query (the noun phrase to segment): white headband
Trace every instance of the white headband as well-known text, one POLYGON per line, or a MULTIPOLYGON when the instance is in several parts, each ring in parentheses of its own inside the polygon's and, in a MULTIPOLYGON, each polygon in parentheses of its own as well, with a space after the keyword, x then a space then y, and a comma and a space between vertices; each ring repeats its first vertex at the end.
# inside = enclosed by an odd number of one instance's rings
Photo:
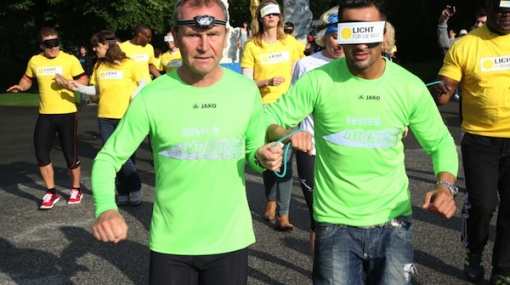
POLYGON ((164 42, 168 42, 172 41, 173 43, 174 39, 173 36, 169 35, 168 35, 164 37, 164 42))
POLYGON ((263 17, 270 14, 280 14, 280 10, 278 5, 271 4, 271 5, 264 6, 260 11, 261 18, 262 17, 263 17))
POLYGON ((510 8, 510 1, 501 0, 499 6, 499 7, 504 8, 510 8))
POLYGON ((372 43, 383 42, 384 37, 385 21, 378 21, 376 22, 346 22, 338 24, 338 40, 339 44, 357 44, 372 43))

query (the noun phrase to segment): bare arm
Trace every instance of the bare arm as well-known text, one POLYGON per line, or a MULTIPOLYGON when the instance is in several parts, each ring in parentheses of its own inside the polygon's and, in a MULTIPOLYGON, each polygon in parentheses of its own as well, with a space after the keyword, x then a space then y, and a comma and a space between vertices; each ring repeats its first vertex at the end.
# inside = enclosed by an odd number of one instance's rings
MULTIPOLYGON (((255 80, 254 81, 259 88, 265 87, 268 86, 277 86, 285 82, 285 78, 281 76, 275 76, 275 77, 267 79, 255 80)), ((253 79, 253 68, 242 68, 242 74, 250 78, 251 79, 253 79)))
POLYGON ((10 87, 5 91, 14 93, 27 91, 32 85, 32 80, 25 75, 20 79, 20 80, 18 84, 10 87))
MULTIPOLYGON (((294 133, 290 138, 285 139, 282 143, 286 144, 290 142, 293 148, 302 151, 309 153, 311 155, 313 150, 312 143, 312 137, 310 133, 305 131, 301 132, 294 133)), ((267 128, 266 136, 269 141, 277 141, 286 136, 287 136, 293 132, 293 130, 289 130, 285 129, 278 125, 272 124, 267 128)))
POLYGON ((437 105, 444 105, 448 103, 459 83, 459 82, 448 77, 442 76, 438 76, 437 81, 440 83, 429 86, 429 91, 434 99, 437 105))
POLYGON ((160 76, 161 76, 161 74, 157 68, 152 64, 149 64, 149 69, 151 74, 156 78, 160 76))

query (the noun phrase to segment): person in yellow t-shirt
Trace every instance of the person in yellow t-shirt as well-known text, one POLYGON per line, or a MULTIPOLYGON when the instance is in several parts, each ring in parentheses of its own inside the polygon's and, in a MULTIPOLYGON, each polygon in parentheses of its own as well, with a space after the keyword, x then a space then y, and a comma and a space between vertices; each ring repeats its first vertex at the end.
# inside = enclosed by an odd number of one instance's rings
MULTIPOLYGON (((90 83, 93 86, 86 86, 74 81, 63 82, 72 90, 91 95, 99 95, 98 112, 98 123, 103 144, 107 143, 106 142, 116 129, 129 106, 130 101, 134 98, 140 89, 144 87, 146 83, 134 60, 128 58, 115 41, 115 34, 108 30, 104 30, 93 35, 91 41, 93 48, 97 55, 98 60, 94 68, 90 83)), ((124 206, 128 205, 135 206, 141 204, 141 181, 134 163, 134 157, 129 157, 117 174, 116 181, 116 186, 118 193, 117 205, 124 206)))
MULTIPOLYGON (((242 73, 255 81, 261 93, 263 104, 267 105, 279 99, 289 88, 294 67, 299 57, 294 44, 295 40, 290 36, 285 34, 283 28, 283 18, 280 7, 275 0, 264 0, 259 6, 251 26, 253 30, 251 39, 246 43, 241 62, 242 73)), ((292 186, 292 153, 290 151, 286 162, 287 168, 286 176, 279 178, 272 172, 266 170, 263 174, 264 184, 267 202, 264 219, 270 221, 275 221, 275 229, 281 231, 292 231, 293 227, 289 220, 289 211, 292 186)))
POLYGON ((154 53, 154 49, 150 42, 152 38, 152 31, 149 26, 142 24, 138 24, 135 28, 134 35, 132 39, 124 42, 119 46, 125 54, 136 62, 143 76, 147 83, 150 83, 152 80, 151 75, 155 78, 162 76, 158 69, 156 59, 154 53))
POLYGON ((284 31, 287 35, 291 36, 291 38, 295 40, 295 48, 296 48, 299 55, 299 58, 303 58, 307 56, 305 54, 306 44, 300 41, 295 38, 295 27, 293 23, 291 22, 285 22, 284 27, 284 31))
POLYGON ((486 0, 487 22, 482 26, 475 29, 455 42, 447 51, 436 81, 429 87, 431 94, 440 106, 448 103, 457 87, 461 86, 462 94, 461 108, 462 112, 461 129, 462 133, 461 148, 466 187, 466 198, 462 216, 462 244, 466 249, 464 260, 464 275, 470 282, 478 282, 484 278, 483 253, 489 236, 491 220, 499 204, 496 226, 496 236, 492 257, 492 269, 490 284, 510 284, 510 182, 510 124, 510 7, 508 1, 494 0, 486 0))
POLYGON ((161 62, 162 50, 159 48, 154 48, 154 52, 155 58, 154 65, 159 72, 161 73, 164 70, 160 68, 161 66, 161 62))
POLYGON ((166 73, 176 69, 182 65, 182 59, 181 54, 179 49, 176 45, 173 37, 171 33, 172 32, 168 32, 166 36, 164 37, 164 41, 167 42, 169 49, 168 51, 164 53, 161 57, 161 63, 160 70, 162 70, 166 73))
POLYGON ((39 42, 42 53, 34 56, 29 60, 27 68, 19 83, 8 88, 6 92, 25 92, 32 86, 34 78, 38 81, 39 93, 39 113, 34 132, 34 143, 36 156, 40 172, 47 190, 39 209, 50 209, 61 199, 55 188, 53 165, 51 161, 50 154, 56 134, 58 135, 72 181, 70 196, 67 203, 72 204, 80 203, 83 195, 80 185, 81 163, 77 155, 76 145, 77 111, 74 94, 55 81, 58 74, 75 79, 82 84, 87 84, 88 78, 78 59, 74 56, 60 51, 58 34, 56 30, 45 26, 39 33, 39 42))

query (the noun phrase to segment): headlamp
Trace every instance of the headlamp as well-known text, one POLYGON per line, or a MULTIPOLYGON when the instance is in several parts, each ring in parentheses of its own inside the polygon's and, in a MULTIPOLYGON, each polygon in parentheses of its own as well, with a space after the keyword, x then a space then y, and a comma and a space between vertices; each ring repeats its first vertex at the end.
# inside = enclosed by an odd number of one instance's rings
POLYGON ((214 26, 217 25, 222 26, 226 26, 226 21, 222 20, 216 20, 213 16, 207 15, 199 15, 195 17, 194 16, 193 20, 178 20, 175 22, 175 26, 192 26, 203 29, 210 29, 214 26))

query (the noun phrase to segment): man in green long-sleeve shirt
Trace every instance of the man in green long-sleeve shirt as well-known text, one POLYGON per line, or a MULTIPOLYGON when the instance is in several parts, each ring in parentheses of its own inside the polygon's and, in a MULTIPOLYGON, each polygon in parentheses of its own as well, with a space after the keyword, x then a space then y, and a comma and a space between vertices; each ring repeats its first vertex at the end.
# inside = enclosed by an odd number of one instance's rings
POLYGON ((151 222, 149 242, 151 264, 150 269, 150 284, 224 284, 238 285, 247 283, 248 261, 248 246, 255 242, 255 238, 246 194, 245 175, 245 162, 258 171, 279 169, 282 162, 282 151, 280 146, 264 145, 265 135, 261 97, 257 87, 252 80, 219 66, 227 35, 227 10, 220 0, 193 1, 182 0, 177 2, 174 17, 176 21, 173 36, 181 50, 183 66, 159 78, 141 90, 132 102, 118 127, 94 160, 92 175, 92 183, 97 220, 93 228, 94 237, 103 241, 117 242, 127 237, 127 226, 115 205, 114 178, 121 165, 129 158, 146 136, 149 135, 153 151, 156 177, 153 217, 151 222))
MULTIPOLYGON (((386 39, 383 17, 380 11, 380 0, 341 0, 339 7, 338 39, 344 50, 345 58, 340 58, 309 72, 299 79, 279 101, 269 105, 264 111, 268 140, 277 140, 291 133, 290 128, 294 127, 308 115, 313 114, 316 149, 314 194, 313 201, 314 217, 317 222, 313 276, 314 284, 365 284, 411 284, 411 276, 414 271, 413 256, 412 208, 404 161, 404 148, 401 138, 408 125, 422 146, 432 159, 437 183, 425 196, 423 208, 446 218, 450 218, 454 214, 456 207, 453 199, 458 190, 454 185, 458 168, 458 157, 455 144, 423 82, 418 78, 399 66, 381 57, 381 43, 386 39)), ((298 132, 288 139, 294 148, 311 153, 312 147, 310 133, 298 132)))

